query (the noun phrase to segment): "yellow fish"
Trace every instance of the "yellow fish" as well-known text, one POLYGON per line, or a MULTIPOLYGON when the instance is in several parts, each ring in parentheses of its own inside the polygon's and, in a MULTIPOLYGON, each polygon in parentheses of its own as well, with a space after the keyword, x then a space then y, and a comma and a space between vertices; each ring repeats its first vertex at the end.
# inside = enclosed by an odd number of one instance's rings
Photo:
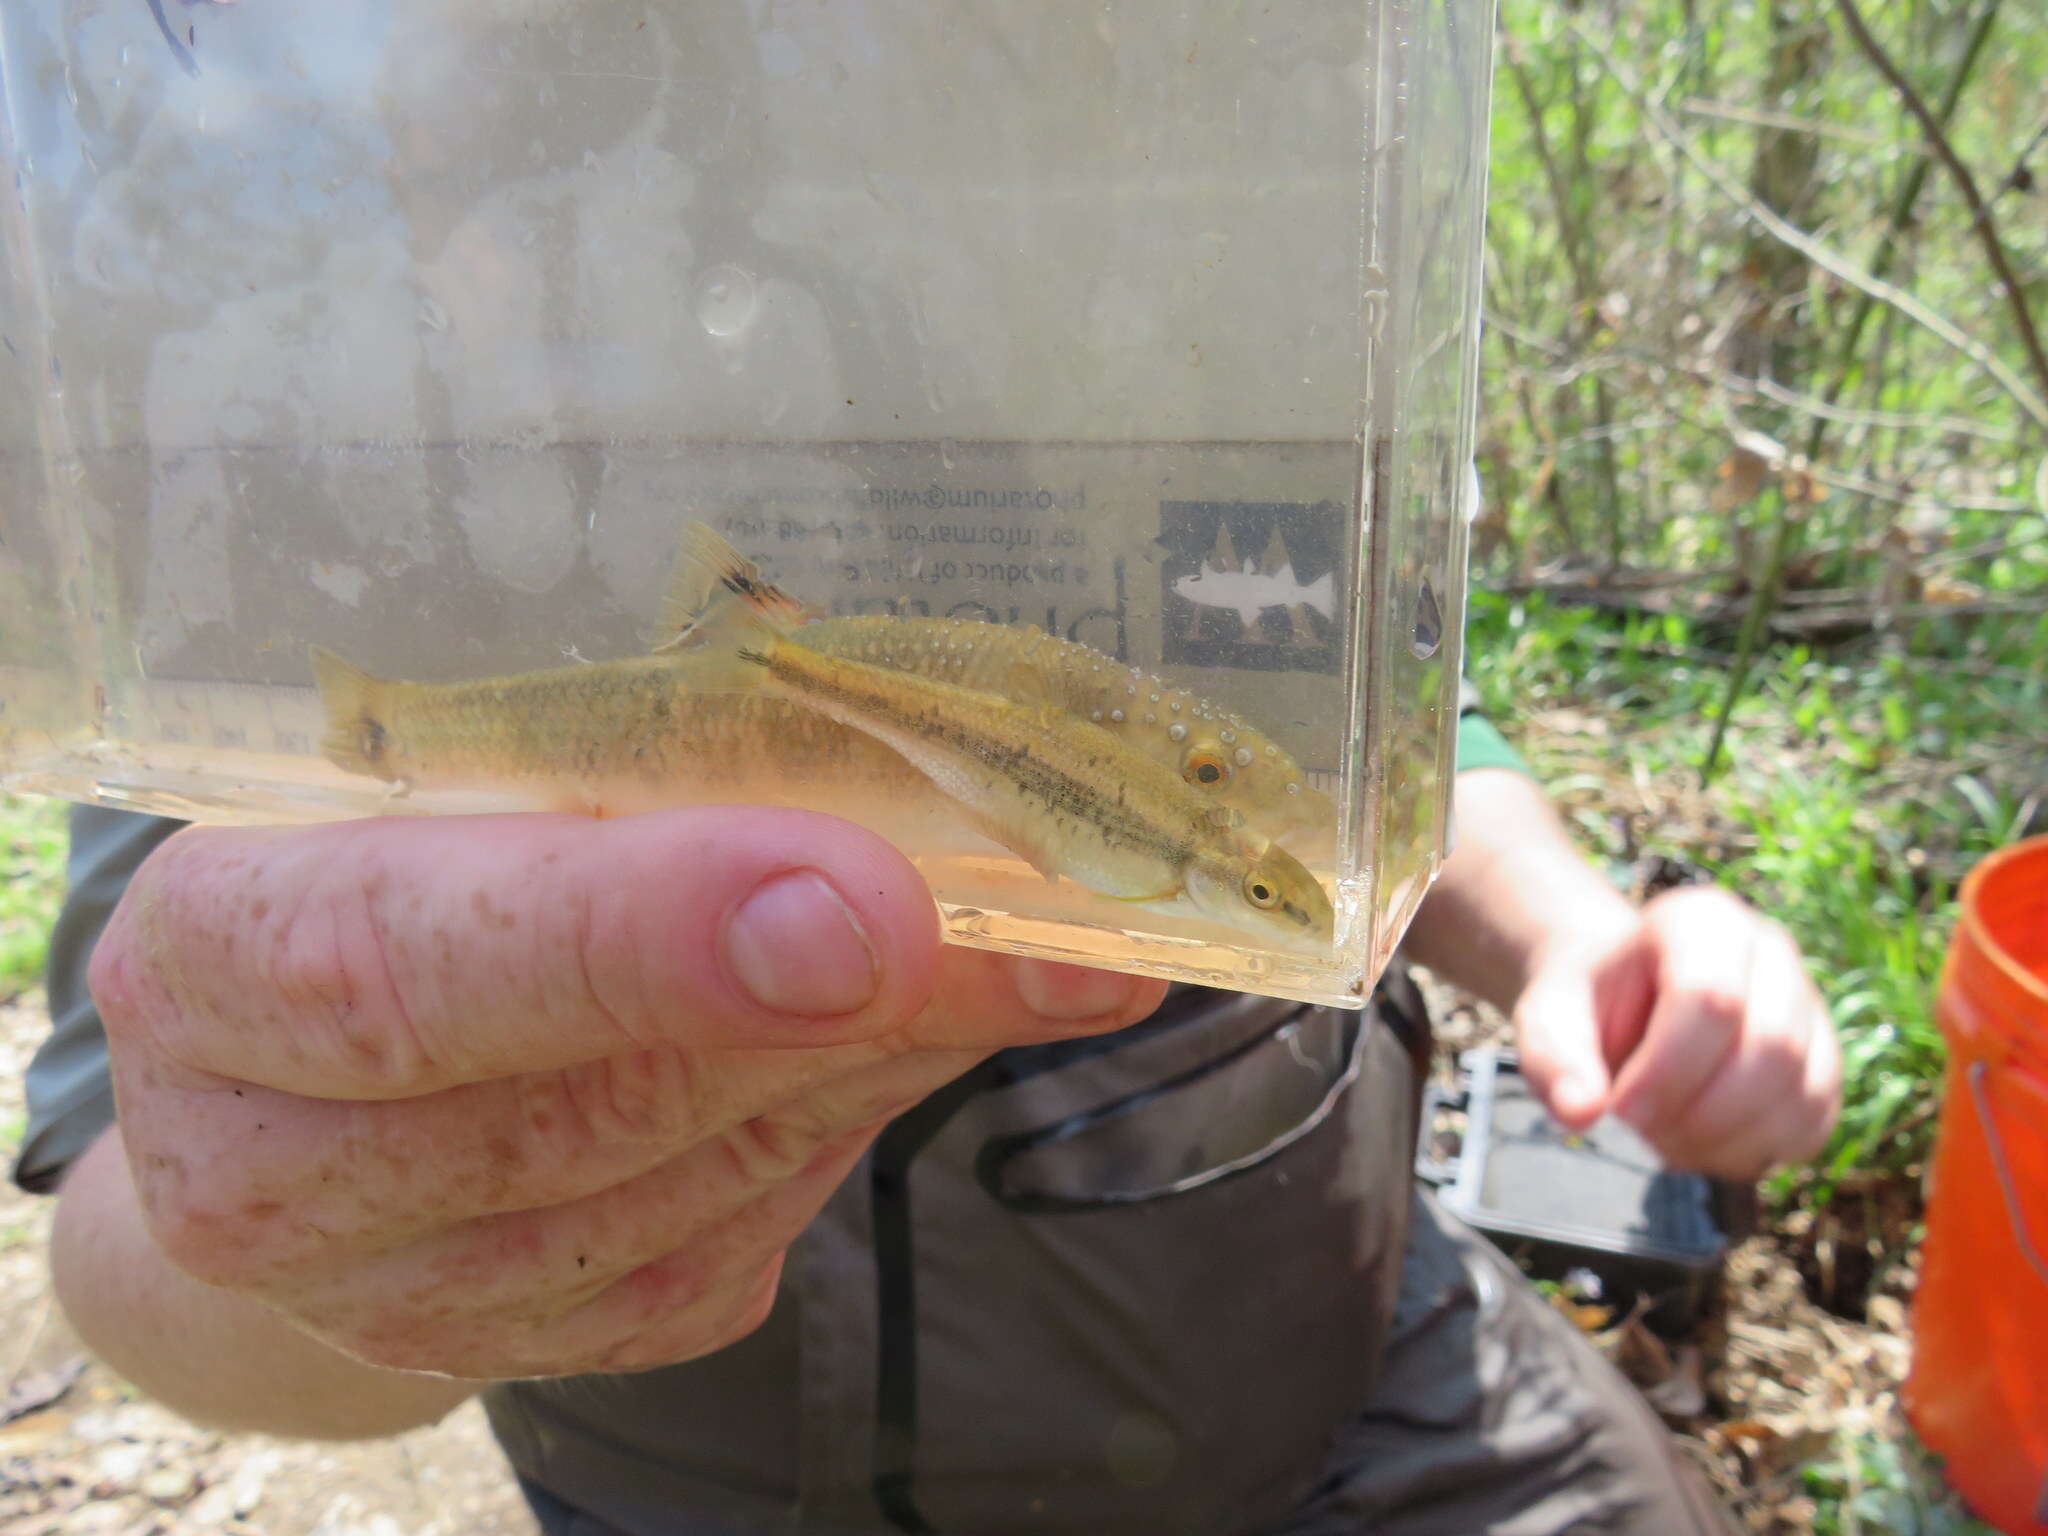
POLYGON ((692 686, 686 666, 667 656, 644 657, 450 683, 420 683, 377 677, 318 647, 311 647, 312 664, 328 722, 322 751, 338 767, 393 783, 401 794, 415 786, 499 789, 536 794, 543 801, 598 812, 672 800, 679 786, 710 795, 725 790, 754 797, 778 781, 897 796, 922 791, 922 777, 887 747, 809 711, 771 698, 702 693, 692 686))
POLYGON ((812 618, 802 604, 763 580, 755 567, 705 524, 689 526, 665 604, 666 650, 684 642, 700 626, 715 623, 723 605, 738 599, 720 580, 721 571, 745 581, 755 599, 779 618, 809 618, 799 638, 805 647, 829 656, 927 677, 1028 703, 1049 703, 1102 728, 1275 835, 1331 831, 1336 815, 1329 799, 1311 787, 1294 757, 1242 717, 1136 667, 1126 667, 1090 647, 1027 628, 973 620, 882 616, 812 618))
POLYGON ((765 689, 884 743, 926 776, 988 834, 1051 879, 1063 875, 1097 893, 1133 902, 1168 902, 1184 898, 1211 920, 1299 947, 1327 947, 1335 921, 1327 894, 1304 865, 1245 824, 1245 818, 1109 732, 1051 703, 1024 703, 926 676, 827 655, 796 639, 788 602, 734 554, 713 568, 740 603, 699 624, 676 644, 695 660, 689 675, 701 688, 765 689))

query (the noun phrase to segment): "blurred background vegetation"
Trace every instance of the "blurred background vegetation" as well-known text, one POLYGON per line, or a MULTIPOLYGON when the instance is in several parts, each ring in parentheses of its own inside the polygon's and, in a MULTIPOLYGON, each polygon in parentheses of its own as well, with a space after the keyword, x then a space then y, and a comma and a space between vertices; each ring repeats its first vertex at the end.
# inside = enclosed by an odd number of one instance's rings
POLYGON ((1851 1104, 1829 1160, 1801 1192, 1824 1203, 1851 1171, 1908 1171, 1926 1154, 1940 1053, 1928 1010, 1960 876, 1980 853, 2048 826, 2048 367, 2035 326, 2048 324, 2048 33, 2036 4, 1999 0, 1791 0, 1584 4, 1504 0, 1496 80, 1481 463, 1490 500, 1477 532, 1471 669, 1500 717, 1528 722, 1538 757, 1552 749, 1543 718, 1565 708, 1612 745, 1603 771, 1567 739, 1559 789, 1582 802, 1581 826, 1614 859, 1662 855, 1702 865, 1787 921, 1813 956, 1851 1048, 1851 1104))
MULTIPOLYGON (((1480 464, 1489 498, 1475 535, 1472 676, 1617 876, 1642 889, 1710 873, 1786 922, 1810 954, 1845 1041, 1849 1072, 1841 1128, 1820 1164, 1778 1180, 1765 1246, 1800 1278, 1806 1326, 1900 1321, 1910 1291, 1943 1053, 1930 1008, 1962 874, 1985 851, 2048 829, 2048 286, 2048 30, 2037 0, 1651 0, 1503 0, 1495 82, 1480 464)), ((1852 1426, 1743 1472, 1754 1530, 1931 1532, 1976 1529, 1928 1488, 1887 1401, 1889 1364, 1867 1362, 1852 1426)))
MULTIPOLYGON (((1470 647, 1474 679, 1618 878, 1642 890, 1707 873, 1786 921, 1809 952, 1848 1046, 1847 1106, 1821 1163, 1779 1180, 1765 1245, 1798 1283, 1807 1331, 1903 1315, 1943 1058, 1929 1008, 1962 874, 1984 851, 2048 828, 2048 375, 2038 328, 2048 324, 2048 35, 2036 0, 1649 0, 1503 0, 1495 101, 1480 462, 1489 504, 1476 529, 1470 647)), ((1755 1420, 1700 1431, 1746 1490, 1745 1516, 1755 1531, 1954 1533, 1973 1528, 1929 1484, 1885 1415, 1899 1355, 1875 1350, 1865 1376, 1824 1399, 1844 1420, 1813 1437, 1755 1420)), ((55 806, 0 799, 0 1001, 34 984, 57 891, 62 821, 55 806)))

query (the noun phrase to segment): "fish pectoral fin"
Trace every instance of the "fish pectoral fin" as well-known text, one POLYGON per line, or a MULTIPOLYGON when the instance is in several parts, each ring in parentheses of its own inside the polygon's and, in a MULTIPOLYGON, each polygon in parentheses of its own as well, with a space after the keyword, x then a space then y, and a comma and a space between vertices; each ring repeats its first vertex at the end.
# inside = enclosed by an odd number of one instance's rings
POLYGON ((1038 705, 1051 705, 1055 703, 1047 678, 1041 669, 1027 662, 1017 662, 1008 667, 1004 674, 1003 691, 1006 696, 1021 704, 1038 705))
POLYGON ((1007 819, 974 813, 970 818, 980 831, 1017 856, 1050 884, 1057 884, 1060 875, 1049 843, 1007 819))
POLYGON ((1025 839, 1018 839, 1013 842, 1013 850, 1052 887, 1058 884, 1060 876, 1049 853, 1045 848, 1025 839))
POLYGON ((1109 895, 1107 899, 1137 905, 1176 900, 1182 893, 1182 889, 1177 885, 1153 893, 1134 895, 1109 895))

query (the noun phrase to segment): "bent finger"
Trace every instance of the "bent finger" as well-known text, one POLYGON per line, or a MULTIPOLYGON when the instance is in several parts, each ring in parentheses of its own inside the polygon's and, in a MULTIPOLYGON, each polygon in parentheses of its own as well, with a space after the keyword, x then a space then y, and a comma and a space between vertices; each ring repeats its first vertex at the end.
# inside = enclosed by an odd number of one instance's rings
POLYGON ((140 870, 95 953, 91 982, 111 1035, 146 1038, 185 1066, 313 1097, 387 1099, 657 1047, 811 1045, 869 1038, 914 1018, 931 993, 939 947, 932 899, 914 869, 887 842, 837 818, 767 807, 708 807, 599 822, 559 814, 384 820, 308 828, 194 829, 169 840, 140 870))

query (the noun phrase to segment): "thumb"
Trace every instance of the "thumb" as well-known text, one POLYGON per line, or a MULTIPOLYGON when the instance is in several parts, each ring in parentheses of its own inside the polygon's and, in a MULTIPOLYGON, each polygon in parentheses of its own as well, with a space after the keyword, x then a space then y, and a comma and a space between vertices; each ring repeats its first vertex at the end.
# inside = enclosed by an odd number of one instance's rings
POLYGON ((1556 1119, 1573 1132, 1583 1131, 1597 1121, 1608 1108, 1613 1083, 1603 1048, 1603 1037, 1596 994, 1594 964, 1583 954, 1563 954, 1542 962, 1525 987, 1513 1014, 1521 1071, 1556 1119))

